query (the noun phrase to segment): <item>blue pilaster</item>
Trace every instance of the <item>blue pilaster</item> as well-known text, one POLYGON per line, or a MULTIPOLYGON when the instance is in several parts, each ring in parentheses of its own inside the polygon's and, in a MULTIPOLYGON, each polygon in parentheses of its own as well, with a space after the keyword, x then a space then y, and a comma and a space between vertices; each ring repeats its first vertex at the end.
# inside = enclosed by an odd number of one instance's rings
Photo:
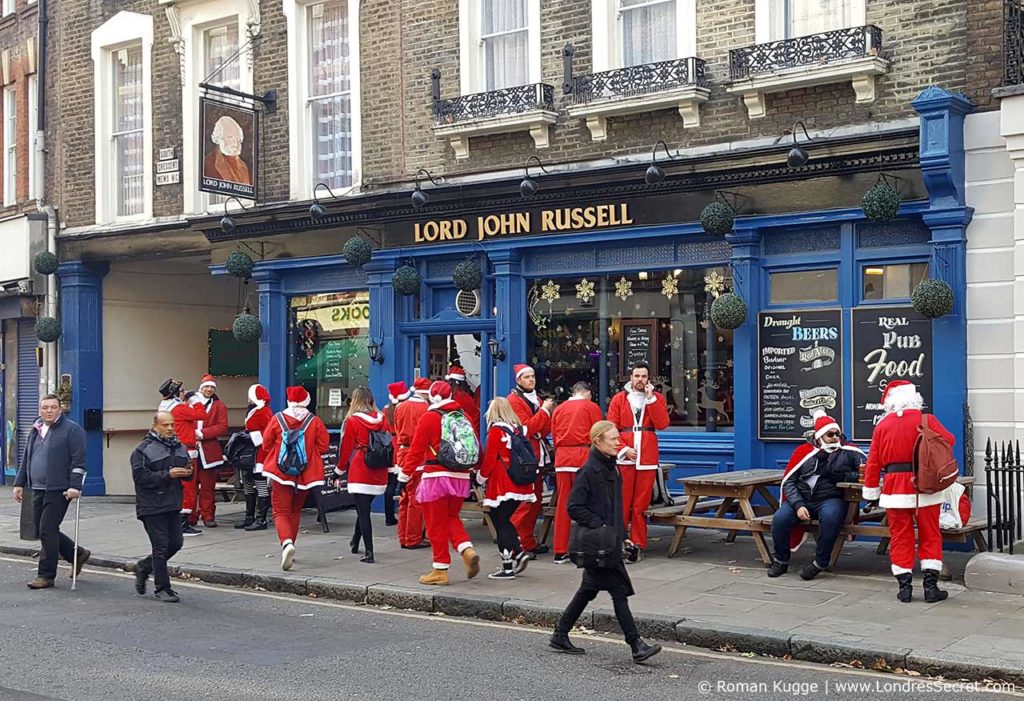
POLYGON ((513 383, 513 365, 530 361, 526 354, 526 282, 522 276, 522 256, 519 250, 493 250, 489 255, 495 273, 496 336, 506 355, 506 359, 497 363, 497 378, 493 396, 505 396, 511 391, 513 383))
MULTIPOLYGON (((396 266, 396 259, 373 260, 365 265, 363 269, 367 276, 370 308, 371 312, 369 331, 370 338, 380 344, 383 357, 383 363, 370 363, 370 388, 379 406, 386 405, 388 396, 387 385, 392 382, 407 377, 406 367, 411 367, 411 363, 406 363, 404 344, 397 343, 398 338, 396 310, 399 301, 392 286, 392 279, 396 266)), ((412 383, 410 377, 407 382, 412 383)))
POLYGON ((285 408, 285 389, 287 381, 287 366, 288 354, 292 347, 288 318, 287 299, 283 291, 280 271, 272 269, 261 269, 257 268, 253 274, 258 290, 259 316, 263 325, 263 333, 259 343, 259 382, 270 391, 274 411, 285 408))
POLYGON ((734 375, 734 405, 739 408, 749 406, 749 410, 738 410, 734 412, 734 457, 736 469, 767 467, 761 464, 763 457, 763 446, 758 440, 757 419, 760 411, 754 410, 758 404, 757 312, 761 307, 760 291, 761 287, 761 235, 753 222, 737 221, 733 233, 726 237, 732 248, 730 260, 733 282, 733 291, 746 302, 748 309, 748 321, 733 331, 734 375))
MULTIPOLYGON (((103 335, 102 331, 103 279, 109 269, 107 262, 86 262, 76 261, 62 264, 57 272, 60 282, 61 294, 60 298, 62 334, 61 341, 61 374, 71 374, 72 402, 69 417, 78 424, 85 426, 86 410, 103 411, 103 335)), ((106 494, 103 470, 103 430, 101 425, 87 431, 87 473, 83 493, 89 496, 101 496, 106 494)))

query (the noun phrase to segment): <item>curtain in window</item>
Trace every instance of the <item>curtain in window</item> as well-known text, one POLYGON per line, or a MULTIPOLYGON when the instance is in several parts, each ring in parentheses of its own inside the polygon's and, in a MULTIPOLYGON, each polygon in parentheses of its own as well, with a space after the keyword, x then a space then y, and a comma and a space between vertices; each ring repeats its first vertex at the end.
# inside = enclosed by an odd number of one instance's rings
POLYGON ((113 118, 112 133, 116 195, 116 216, 130 216, 142 213, 144 208, 143 177, 143 126, 142 61, 142 51, 141 46, 112 52, 113 73, 112 112, 113 118))
POLYGON ((310 114, 312 134, 313 183, 324 182, 333 190, 350 186, 353 180, 351 78, 351 51, 349 41, 349 20, 345 1, 311 6, 309 27, 310 47, 310 114))
MULTIPOLYGON (((205 32, 204 61, 203 78, 207 78, 210 84, 226 86, 237 90, 241 89, 240 71, 241 61, 247 59, 235 55, 239 47, 238 24, 233 20, 225 25, 209 29, 205 32)), ((227 202, 228 197, 224 195, 208 194, 209 205, 227 202)))
POLYGON ((676 30, 676 0, 619 0, 619 13, 622 43, 622 59, 623 67, 646 64, 678 58, 676 30))
POLYGON ((777 38, 788 38, 820 33, 853 26, 852 2, 848 0, 776 0, 776 26, 780 25, 785 33, 777 38))
POLYGON ((527 0, 482 0, 481 42, 483 51, 485 85, 483 90, 488 91, 529 84, 529 68, 527 0))

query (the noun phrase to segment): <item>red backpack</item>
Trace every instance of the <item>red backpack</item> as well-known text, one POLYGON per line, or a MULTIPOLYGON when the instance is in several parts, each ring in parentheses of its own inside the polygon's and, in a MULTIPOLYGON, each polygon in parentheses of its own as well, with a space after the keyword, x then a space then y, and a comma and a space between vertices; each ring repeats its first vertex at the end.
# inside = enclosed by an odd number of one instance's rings
POLYGON ((951 445, 942 435, 930 428, 927 421, 927 415, 922 412, 920 424, 914 450, 913 467, 915 483, 919 492, 925 494, 933 494, 941 492, 957 481, 959 474, 958 465, 951 445))

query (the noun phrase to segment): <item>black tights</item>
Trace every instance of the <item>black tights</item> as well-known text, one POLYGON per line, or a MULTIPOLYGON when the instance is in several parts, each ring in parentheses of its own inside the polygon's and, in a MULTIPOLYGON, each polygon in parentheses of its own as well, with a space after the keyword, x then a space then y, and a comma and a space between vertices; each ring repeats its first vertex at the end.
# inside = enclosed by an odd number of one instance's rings
MULTIPOLYGON (((584 611, 589 603, 594 600, 599 592, 597 590, 580 587, 563 613, 556 627, 556 632, 567 635, 584 611)), ((631 643, 640 637, 625 594, 617 592, 608 592, 612 595, 615 615, 622 630, 627 643, 631 643)))
POLYGON ((518 534, 511 522, 512 515, 521 503, 515 500, 506 500, 496 507, 491 507, 489 515, 496 532, 499 553, 507 551, 514 556, 520 552, 521 548, 518 534))
POLYGON ((351 542, 353 547, 357 546, 361 536, 363 542, 366 553, 373 552, 371 513, 371 505, 376 495, 362 494, 353 494, 357 516, 356 528, 351 542))
POLYGON ((393 473, 389 473, 387 486, 384 496, 384 510, 386 522, 392 525, 395 521, 395 497, 398 487, 398 483, 397 474, 393 473))

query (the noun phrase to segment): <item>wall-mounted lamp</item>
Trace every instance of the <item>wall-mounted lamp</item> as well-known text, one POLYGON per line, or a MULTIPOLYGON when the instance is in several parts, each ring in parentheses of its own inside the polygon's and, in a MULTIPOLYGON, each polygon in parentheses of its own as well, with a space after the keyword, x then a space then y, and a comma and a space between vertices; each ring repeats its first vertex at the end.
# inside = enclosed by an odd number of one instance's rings
POLYGON ((367 345, 370 361, 376 364, 383 364, 384 358, 381 347, 381 344, 376 341, 373 337, 370 337, 367 345))
POLYGON ((227 206, 231 201, 235 201, 243 211, 247 209, 238 197, 232 196, 227 198, 224 204, 224 215, 220 222, 221 231, 227 234, 231 234, 236 230, 237 226, 234 220, 228 213, 227 206))
POLYGON ((533 196, 539 190, 539 186, 536 181, 529 177, 529 168, 531 163, 535 163, 544 173, 548 172, 538 157, 534 155, 529 157, 524 168, 524 177, 520 184, 520 193, 523 198, 528 198, 533 196))
POLYGON ((493 335, 488 342, 489 350, 493 361, 498 362, 504 361, 506 357, 506 354, 502 348, 498 339, 493 335))
POLYGON ((787 165, 791 168, 797 168, 806 164, 809 159, 809 155, 807 151, 799 145, 797 137, 797 127, 802 129, 808 142, 812 140, 807 131, 806 127, 802 121, 797 121, 792 130, 793 145, 789 151, 787 157, 787 165))
POLYGON ((678 152, 674 157, 670 152, 664 140, 658 140, 652 149, 652 157, 651 164, 647 169, 645 173, 645 182, 650 185, 661 183, 665 179, 666 175, 665 171, 657 164, 657 149, 659 145, 663 148, 670 161, 678 158, 678 152))
POLYGON ((336 196, 327 184, 322 182, 318 182, 313 189, 313 193, 314 203, 311 205, 309 210, 310 218, 315 221, 320 219, 327 215, 327 210, 325 206, 319 202, 317 195, 318 189, 323 188, 327 190, 333 200, 336 196))
POLYGON ((440 185, 443 181, 436 180, 426 168, 421 168, 417 171, 415 183, 415 188, 411 196, 412 206, 417 209, 427 204, 429 200, 429 195, 421 189, 420 180, 421 175, 425 176, 435 186, 440 185))

